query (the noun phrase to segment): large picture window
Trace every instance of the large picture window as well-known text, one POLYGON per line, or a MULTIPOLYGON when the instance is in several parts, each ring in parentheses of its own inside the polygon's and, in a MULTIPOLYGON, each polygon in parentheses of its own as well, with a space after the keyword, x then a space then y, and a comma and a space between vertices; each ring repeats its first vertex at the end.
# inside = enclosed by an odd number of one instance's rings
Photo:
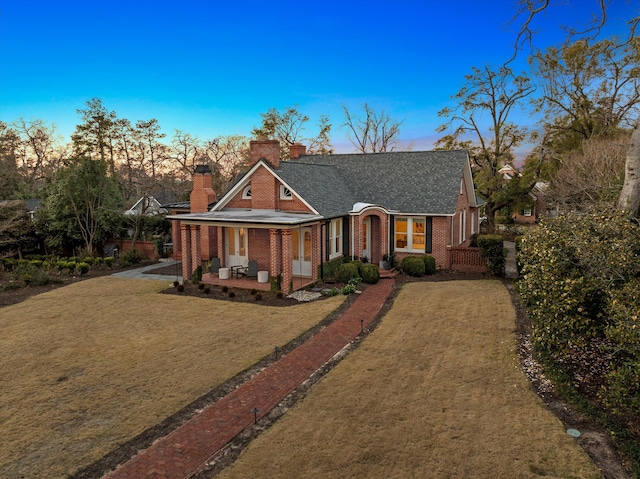
POLYGON ((334 258, 342 255, 342 245, 343 241, 342 236, 342 218, 332 219, 330 223, 329 246, 330 258, 334 258))
POLYGON ((426 253, 431 252, 430 225, 431 218, 417 217, 396 217, 394 223, 394 249, 411 252, 417 252, 426 253))

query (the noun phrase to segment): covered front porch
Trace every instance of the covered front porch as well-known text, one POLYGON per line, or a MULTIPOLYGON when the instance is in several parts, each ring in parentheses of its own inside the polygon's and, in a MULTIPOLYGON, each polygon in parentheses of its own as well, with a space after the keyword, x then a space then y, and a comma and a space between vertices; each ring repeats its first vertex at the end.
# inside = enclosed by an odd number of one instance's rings
MULTIPOLYGON (((218 274, 212 273, 205 273, 202 278, 202 282, 214 286, 221 287, 226 286, 232 288, 251 290, 254 289, 258 291, 270 291, 271 287, 271 281, 263 283, 258 282, 256 278, 249 278, 241 276, 237 278, 235 277, 231 277, 227 279, 221 279, 218 274)), ((292 278, 293 290, 297 290, 305 288, 311 285, 315 282, 312 278, 300 277, 295 276, 292 278)))
POLYGON ((182 274, 185 279, 191 277, 193 272, 200 265, 206 265, 215 258, 220 267, 233 269, 242 266, 246 267, 251 262, 257 265, 258 270, 268 275, 269 281, 259 283, 256 278, 230 275, 229 279, 221 278, 216 269, 208 271, 204 266, 202 281, 209 284, 267 291, 272 288, 272 281, 278 280, 282 291, 287 294, 293 291, 307 286, 316 280, 320 256, 312 253, 314 246, 317 250, 320 245, 320 218, 315 215, 264 210, 226 210, 213 212, 179 215, 183 248, 182 274), (202 254, 200 241, 204 228, 213 232, 216 239, 217 251, 207 257, 202 254))

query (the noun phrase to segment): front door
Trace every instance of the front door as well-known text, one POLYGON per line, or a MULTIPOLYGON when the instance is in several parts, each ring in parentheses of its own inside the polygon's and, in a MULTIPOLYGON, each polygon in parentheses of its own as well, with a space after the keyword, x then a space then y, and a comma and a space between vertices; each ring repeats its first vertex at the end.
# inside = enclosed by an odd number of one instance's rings
POLYGON ((248 264, 247 249, 247 229, 242 227, 227 227, 227 239, 226 243, 227 249, 226 253, 227 259, 226 266, 231 267, 241 265, 245 266, 248 264))
POLYGON ((312 264, 311 255, 312 253, 311 228, 292 229, 292 272, 294 276, 312 277, 312 264))
POLYGON ((371 261, 371 221, 369 217, 362 221, 362 241, 363 245, 362 252, 362 258, 366 257, 369 262, 371 261))

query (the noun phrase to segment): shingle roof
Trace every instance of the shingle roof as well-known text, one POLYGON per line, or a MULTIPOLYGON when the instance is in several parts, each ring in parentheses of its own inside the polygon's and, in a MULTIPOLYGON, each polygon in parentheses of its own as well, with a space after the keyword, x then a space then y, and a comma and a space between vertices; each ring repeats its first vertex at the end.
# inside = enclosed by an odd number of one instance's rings
POLYGON ((335 216, 329 212, 340 211, 342 215, 351 209, 356 201, 381 205, 389 209, 405 213, 440 214, 454 214, 464 170, 468 165, 468 152, 463 150, 416 152, 394 152, 365 154, 305 155, 294 161, 282 162, 277 174, 324 216, 335 216))

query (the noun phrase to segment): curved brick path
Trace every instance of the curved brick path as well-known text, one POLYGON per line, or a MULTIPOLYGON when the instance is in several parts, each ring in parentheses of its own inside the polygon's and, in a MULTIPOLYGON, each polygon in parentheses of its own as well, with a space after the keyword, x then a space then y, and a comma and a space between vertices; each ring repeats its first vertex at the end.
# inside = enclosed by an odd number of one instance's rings
POLYGON ((162 478, 183 479, 189 478, 205 465, 220 449, 254 421, 254 408, 258 408, 257 419, 262 418, 296 388, 358 335, 363 327, 367 327, 375 318, 393 289, 394 280, 384 279, 377 284, 368 286, 342 316, 301 345, 265 369, 228 395, 206 408, 187 422, 106 476, 109 479, 158 479, 162 478))

